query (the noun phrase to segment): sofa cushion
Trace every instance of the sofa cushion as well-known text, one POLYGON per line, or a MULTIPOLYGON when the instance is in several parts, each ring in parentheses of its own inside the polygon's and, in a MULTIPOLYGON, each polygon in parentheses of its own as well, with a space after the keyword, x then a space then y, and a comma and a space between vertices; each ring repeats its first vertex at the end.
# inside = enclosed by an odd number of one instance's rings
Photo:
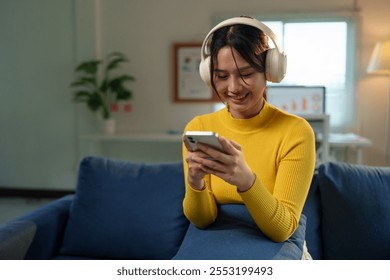
POLYGON ((92 258, 123 259, 169 259, 174 256, 180 245, 188 225, 188 220, 183 216, 182 202, 184 195, 184 184, 182 163, 145 164, 97 157, 86 157, 80 164, 76 195, 70 210, 70 215, 61 251, 62 255, 80 256, 92 258))
POLYGON ((219 207, 218 216, 215 223, 205 229, 200 229, 191 224, 187 232, 180 248, 174 259, 189 260, 259 260, 282 259, 301 259, 302 257, 305 234, 306 217, 302 214, 298 229, 286 242, 278 243, 272 241, 261 232, 256 225, 247 209, 244 205, 234 204, 226 204, 219 207))
POLYGON ((319 166, 319 185, 323 214, 322 227, 324 251, 324 258, 329 259, 390 259, 390 169, 390 168, 355 165, 344 163, 327 163, 319 166))

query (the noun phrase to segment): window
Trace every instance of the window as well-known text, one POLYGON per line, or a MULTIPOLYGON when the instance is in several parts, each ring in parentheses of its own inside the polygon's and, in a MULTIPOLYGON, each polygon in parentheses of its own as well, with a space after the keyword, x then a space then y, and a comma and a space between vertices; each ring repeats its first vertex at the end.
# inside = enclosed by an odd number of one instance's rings
MULTIPOLYGON (((322 86, 326 86, 326 113, 330 115, 330 124, 332 129, 336 131, 341 131, 350 125, 354 119, 354 100, 353 95, 354 75, 354 26, 353 21, 350 17, 331 19, 321 19, 308 16, 303 19, 284 19, 261 21, 271 28, 278 38, 279 43, 286 53, 288 57, 287 74, 283 81, 276 85, 322 86)), ((269 82, 269 86, 274 85, 269 82)), ((272 41, 270 44, 273 47, 272 41)))

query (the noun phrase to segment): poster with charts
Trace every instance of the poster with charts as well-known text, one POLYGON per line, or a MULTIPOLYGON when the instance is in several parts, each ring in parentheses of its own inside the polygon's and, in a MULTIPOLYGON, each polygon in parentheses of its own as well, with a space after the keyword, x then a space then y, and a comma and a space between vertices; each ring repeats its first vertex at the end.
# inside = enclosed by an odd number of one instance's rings
POLYGON ((300 115, 308 115, 325 114, 325 87, 321 86, 271 86, 267 88, 267 101, 271 104, 283 110, 293 114, 300 115))

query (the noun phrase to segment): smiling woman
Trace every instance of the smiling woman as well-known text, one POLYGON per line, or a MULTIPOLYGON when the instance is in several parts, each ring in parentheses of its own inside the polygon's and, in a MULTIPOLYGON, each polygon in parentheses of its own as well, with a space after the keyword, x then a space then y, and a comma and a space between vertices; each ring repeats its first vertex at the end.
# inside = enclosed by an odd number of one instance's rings
POLYGON ((314 170, 315 160, 315 144, 313 129, 304 119, 284 112, 269 104, 264 98, 264 92, 268 81, 279 82, 284 78, 286 67, 286 56, 280 48, 269 49, 267 34, 273 39, 272 32, 268 27, 254 19, 246 17, 240 17, 227 20, 214 27, 206 37, 201 50, 202 60, 200 67, 200 73, 203 80, 224 102, 226 106, 217 112, 195 117, 187 125, 184 131, 212 131, 218 133, 222 151, 206 145, 200 145, 198 150, 193 151, 183 144, 183 158, 186 181, 186 192, 183 204, 185 216, 198 228, 206 228, 215 222, 222 204, 244 204, 261 232, 274 241, 282 242, 290 238, 297 229, 314 170))

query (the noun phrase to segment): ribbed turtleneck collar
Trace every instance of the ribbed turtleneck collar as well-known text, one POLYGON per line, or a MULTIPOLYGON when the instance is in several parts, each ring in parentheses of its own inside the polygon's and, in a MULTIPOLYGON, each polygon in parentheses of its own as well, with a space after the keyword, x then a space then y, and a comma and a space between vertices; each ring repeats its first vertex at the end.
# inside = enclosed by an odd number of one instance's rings
POLYGON ((226 107, 220 111, 220 116, 221 122, 225 125, 231 130, 236 131, 240 133, 249 133, 263 129, 271 120, 273 115, 274 110, 272 110, 272 106, 265 101, 264 102, 264 106, 257 115, 251 118, 247 119, 238 119, 233 117, 229 111, 228 107, 226 107))

